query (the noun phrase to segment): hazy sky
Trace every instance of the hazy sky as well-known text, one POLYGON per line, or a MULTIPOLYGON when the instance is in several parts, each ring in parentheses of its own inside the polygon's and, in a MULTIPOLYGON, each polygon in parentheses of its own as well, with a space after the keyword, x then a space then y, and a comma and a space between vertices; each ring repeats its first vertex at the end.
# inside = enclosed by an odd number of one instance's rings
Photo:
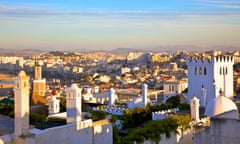
POLYGON ((220 45, 235 46, 240 47, 240 0, 0 0, 0 48, 41 48, 54 50, 55 49, 110 49, 122 47, 130 47, 139 48, 175 45, 193 45, 205 47, 220 45))

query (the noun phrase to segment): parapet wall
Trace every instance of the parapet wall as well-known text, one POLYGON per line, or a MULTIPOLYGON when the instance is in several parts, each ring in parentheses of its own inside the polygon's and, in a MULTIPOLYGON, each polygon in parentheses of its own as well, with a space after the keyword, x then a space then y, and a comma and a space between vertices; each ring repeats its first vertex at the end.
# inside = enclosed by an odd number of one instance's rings
POLYGON ((125 109, 126 110, 128 109, 117 107, 109 107, 103 110, 104 111, 110 113, 114 115, 123 115, 125 109))
POLYGON ((179 109, 177 108, 173 108, 175 109, 161 110, 163 111, 152 112, 152 120, 159 120, 167 118, 168 116, 179 111, 179 109))
POLYGON ((113 142, 112 128, 112 124, 105 121, 100 122, 100 124, 96 124, 92 125, 92 121, 87 121, 89 120, 78 123, 79 124, 73 123, 61 126, 51 128, 43 130, 35 129, 30 129, 28 134, 23 135, 25 136, 15 137, 11 135, 8 135, 0 137, 0 144, 80 144, 78 143, 85 144, 112 144, 113 142))

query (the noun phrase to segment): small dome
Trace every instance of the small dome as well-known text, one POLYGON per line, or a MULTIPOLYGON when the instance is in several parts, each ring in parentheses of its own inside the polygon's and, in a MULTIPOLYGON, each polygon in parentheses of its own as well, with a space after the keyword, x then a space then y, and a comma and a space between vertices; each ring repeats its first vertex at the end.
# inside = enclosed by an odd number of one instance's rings
POLYGON ((52 93, 53 96, 57 95, 57 92, 55 88, 54 90, 53 88, 52 93))
POLYGON ((235 114, 236 112, 235 118, 238 118, 238 111, 237 107, 233 101, 228 98, 224 96, 219 96, 209 101, 206 108, 205 113, 205 115, 210 116, 210 117, 225 113, 226 112, 234 111, 235 114))
MULTIPOLYGON (((134 109, 135 107, 139 107, 143 108, 144 106, 143 102, 142 97, 136 97, 136 98, 129 102, 128 104, 128 108, 130 109, 134 109)), ((151 100, 149 99, 147 99, 147 103, 150 103, 151 105, 151 100)))

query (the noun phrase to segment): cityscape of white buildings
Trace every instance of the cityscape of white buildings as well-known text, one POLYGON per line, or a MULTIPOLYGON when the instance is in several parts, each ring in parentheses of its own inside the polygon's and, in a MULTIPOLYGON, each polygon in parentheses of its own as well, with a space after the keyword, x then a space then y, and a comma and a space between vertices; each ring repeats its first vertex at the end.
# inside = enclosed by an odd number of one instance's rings
MULTIPOLYGON (((0 143, 57 143, 61 141, 64 143, 78 143, 80 140, 90 144, 99 143, 113 143, 112 125, 108 120, 104 120, 98 124, 90 119, 84 119, 82 112, 82 102, 90 104, 98 104, 105 105, 104 108, 94 107, 93 110, 101 110, 117 116, 123 115, 125 110, 138 107, 145 108, 148 104, 153 105, 160 105, 166 102, 170 98, 176 96, 180 96, 182 102, 187 102, 191 109, 190 113, 192 120, 191 124, 192 129, 183 133, 193 138, 188 142, 197 144, 206 143, 212 144, 217 143, 222 143, 235 144, 240 140, 239 135, 239 112, 237 106, 240 83, 240 70, 233 70, 233 65, 239 62, 240 58, 239 52, 225 52, 215 51, 203 53, 191 53, 183 51, 174 54, 162 53, 157 54, 138 52, 132 52, 127 55, 121 55, 117 56, 112 54, 96 53, 88 54, 60 52, 45 53, 31 58, 0 56, 0 71, 7 71, 15 75, 20 69, 24 69, 26 73, 22 71, 17 76, 14 81, 15 105, 15 128, 14 133, 6 136, 0 136, 0 143), (60 97, 66 98, 66 113, 63 114, 67 121, 66 125, 43 130, 31 129, 29 125, 29 114, 30 104, 26 103, 29 98, 29 92, 30 86, 27 82, 32 82, 34 87, 34 82, 42 80, 42 73, 46 80, 45 96, 48 100, 48 111, 49 115, 60 114, 60 97), (36 58, 39 64, 41 73, 40 75, 36 68, 36 58), (43 139, 57 136, 57 134, 61 137, 48 141, 43 139), (34 66, 35 68, 35 78, 31 80, 34 66), (204 114, 200 114, 200 108, 205 109, 204 114), (61 134, 63 131, 71 131, 66 135, 61 134), (30 77, 26 75, 30 73, 30 77)), ((179 112, 179 108, 175 108, 152 112, 152 120, 159 120, 164 119, 179 112)), ((173 142, 179 142, 183 139, 169 139, 173 142)))

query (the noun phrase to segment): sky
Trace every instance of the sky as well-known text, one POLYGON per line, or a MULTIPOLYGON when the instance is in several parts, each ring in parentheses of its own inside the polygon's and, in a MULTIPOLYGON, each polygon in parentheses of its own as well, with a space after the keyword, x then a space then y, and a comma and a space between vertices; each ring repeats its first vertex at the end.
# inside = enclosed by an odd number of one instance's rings
POLYGON ((163 46, 198 46, 206 49, 216 46, 227 46, 240 47, 240 0, 0 0, 0 48, 24 49, 28 48, 32 48, 52 50, 73 50, 77 49, 88 50, 107 50, 117 48, 149 48, 163 46))

